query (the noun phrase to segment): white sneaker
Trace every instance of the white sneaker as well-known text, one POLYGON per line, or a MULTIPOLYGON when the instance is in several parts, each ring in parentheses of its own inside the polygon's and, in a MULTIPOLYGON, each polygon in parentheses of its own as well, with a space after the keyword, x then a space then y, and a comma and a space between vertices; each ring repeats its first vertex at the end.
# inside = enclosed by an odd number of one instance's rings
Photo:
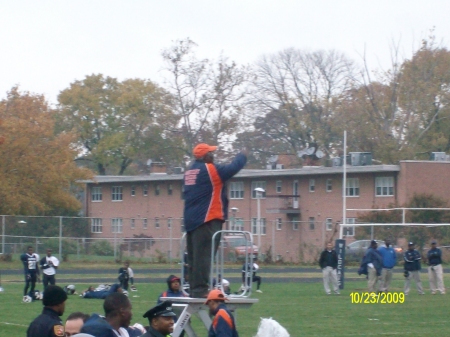
POLYGON ((261 293, 263 293, 261 290, 257 289, 256 292, 261 293))

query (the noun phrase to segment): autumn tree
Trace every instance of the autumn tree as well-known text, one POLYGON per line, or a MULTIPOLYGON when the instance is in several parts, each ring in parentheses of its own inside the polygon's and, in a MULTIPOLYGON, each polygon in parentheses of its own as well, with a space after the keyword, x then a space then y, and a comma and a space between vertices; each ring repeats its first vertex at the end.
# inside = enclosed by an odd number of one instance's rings
POLYGON ((133 161, 153 158, 170 162, 180 157, 176 150, 176 142, 170 133, 176 128, 177 118, 172 112, 173 99, 169 93, 151 81, 138 79, 130 79, 120 82, 116 79, 98 74, 88 76, 83 80, 72 83, 69 88, 62 91, 58 97, 60 112, 58 116, 58 122, 59 130, 76 132, 78 138, 76 144, 84 159, 92 162, 100 175, 111 174, 123 174, 133 161))
POLYGON ((61 133, 56 136, 54 132, 55 126, 54 113, 43 96, 31 94, 27 92, 21 93, 16 86, 7 94, 7 98, 0 101, 0 138, 2 142, 0 146, 0 214, 23 215, 46 215, 56 209, 71 211, 79 210, 81 205, 75 196, 72 190, 78 180, 91 178, 91 172, 76 166, 75 162, 76 152, 71 146, 74 140, 74 135, 70 133, 61 133))
POLYGON ((180 120, 178 137, 183 140, 183 149, 186 155, 190 155, 193 147, 199 142, 209 142, 213 144, 227 145, 232 139, 238 128, 243 117, 242 110, 242 98, 246 95, 243 87, 248 79, 247 69, 222 56, 216 62, 208 59, 198 59, 194 51, 195 43, 188 38, 184 40, 175 41, 173 45, 162 52, 162 56, 165 62, 168 75, 166 84, 174 99, 175 112, 180 120))

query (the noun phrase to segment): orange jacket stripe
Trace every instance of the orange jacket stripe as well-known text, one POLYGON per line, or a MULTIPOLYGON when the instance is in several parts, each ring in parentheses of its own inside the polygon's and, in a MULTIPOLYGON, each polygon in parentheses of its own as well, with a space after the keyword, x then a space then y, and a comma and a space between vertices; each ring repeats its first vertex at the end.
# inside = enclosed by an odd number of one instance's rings
POLYGON ((207 222, 216 219, 223 220, 224 218, 223 211, 223 207, 222 203, 221 196, 223 185, 223 183, 217 171, 216 167, 213 164, 209 163, 206 165, 211 181, 213 191, 211 201, 206 215, 205 222, 207 222))
POLYGON ((228 324, 230 328, 233 328, 233 322, 231 318, 225 310, 221 309, 216 313, 216 314, 212 323, 214 328, 216 328, 220 317, 228 324))

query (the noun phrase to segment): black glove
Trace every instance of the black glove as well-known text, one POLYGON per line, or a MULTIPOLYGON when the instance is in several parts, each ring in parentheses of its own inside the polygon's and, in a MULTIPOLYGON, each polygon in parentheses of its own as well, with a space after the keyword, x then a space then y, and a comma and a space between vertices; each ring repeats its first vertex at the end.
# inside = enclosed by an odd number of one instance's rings
POLYGON ((404 272, 404 276, 405 278, 409 276, 409 271, 405 270, 404 272))

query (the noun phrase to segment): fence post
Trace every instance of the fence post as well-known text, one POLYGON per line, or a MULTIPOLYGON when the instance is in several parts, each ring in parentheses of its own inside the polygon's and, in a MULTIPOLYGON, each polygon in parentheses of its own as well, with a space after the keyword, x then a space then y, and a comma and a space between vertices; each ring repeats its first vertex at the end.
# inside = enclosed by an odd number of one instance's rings
POLYGON ((62 216, 60 216, 59 219, 59 257, 62 261, 62 216))
POLYGON ((4 256, 5 252, 5 215, 2 215, 2 253, 4 256))

